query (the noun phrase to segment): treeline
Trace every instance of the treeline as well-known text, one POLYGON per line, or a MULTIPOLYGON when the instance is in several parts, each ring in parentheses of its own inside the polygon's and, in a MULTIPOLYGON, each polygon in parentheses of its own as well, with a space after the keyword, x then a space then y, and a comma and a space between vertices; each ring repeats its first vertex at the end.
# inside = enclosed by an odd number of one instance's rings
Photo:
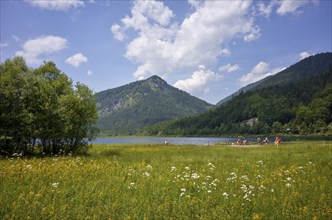
POLYGON ((274 134, 278 133, 287 134, 332 134, 332 69, 326 72, 300 81, 294 82, 284 85, 279 85, 243 92, 232 100, 217 108, 197 116, 189 117, 174 121, 155 125, 144 129, 141 134, 150 135, 179 135, 183 136, 208 135, 214 136, 223 135, 236 135, 241 134, 245 135, 266 134, 274 134))
POLYGON ((26 154, 35 153, 50 154, 73 153, 82 152, 86 151, 89 145, 89 141, 95 137, 98 131, 94 126, 98 116, 92 91, 85 85, 78 83, 73 87, 71 79, 59 70, 53 62, 46 62, 38 68, 32 69, 27 66, 23 58, 19 57, 15 57, 0 64, 0 108, 1 112, 0 121, 0 154, 12 154, 18 152, 26 154))

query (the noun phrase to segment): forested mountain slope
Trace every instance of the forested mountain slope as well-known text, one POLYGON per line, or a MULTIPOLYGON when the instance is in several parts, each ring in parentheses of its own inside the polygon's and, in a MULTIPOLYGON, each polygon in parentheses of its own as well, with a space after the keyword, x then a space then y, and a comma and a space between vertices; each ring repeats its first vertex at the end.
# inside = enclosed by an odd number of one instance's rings
POLYGON ((286 133, 297 134, 322 133, 332 133, 332 128, 331 124, 332 116, 332 63, 331 53, 325 53, 306 59, 274 76, 252 89, 246 92, 242 92, 231 100, 217 108, 208 111, 200 115, 189 117, 171 122, 161 124, 146 128, 145 133, 151 135, 185 135, 189 136, 198 135, 224 135, 286 133))
POLYGON ((96 93, 95 97, 100 118, 97 123, 97 125, 101 130, 101 134, 112 135, 129 135, 135 133, 135 131, 147 125, 195 114, 204 112, 212 106, 212 105, 193 96, 170 85, 158 76, 153 76, 148 79, 131 83, 117 88, 111 89, 96 93))
POLYGON ((302 60, 299 62, 293 65, 275 75, 270 76, 248 85, 242 88, 238 91, 220 101, 216 105, 218 106, 230 100, 238 95, 243 91, 244 92, 265 87, 276 85, 285 85, 289 83, 301 81, 302 79, 314 76, 332 68, 332 53, 326 52, 327 53, 322 53, 314 55, 302 60))

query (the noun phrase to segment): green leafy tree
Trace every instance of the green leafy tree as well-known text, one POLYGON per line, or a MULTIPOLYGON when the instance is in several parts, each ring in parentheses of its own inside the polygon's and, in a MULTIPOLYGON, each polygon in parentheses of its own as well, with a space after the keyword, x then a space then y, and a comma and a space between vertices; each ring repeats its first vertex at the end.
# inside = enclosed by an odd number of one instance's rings
POLYGON ((77 84, 75 90, 72 86, 72 83, 68 76, 61 72, 53 62, 48 62, 33 70, 28 68, 22 58, 18 57, 11 60, 6 60, 0 67, 0 72, 1 76, 0 83, 1 110, 0 141, 0 149, 1 153, 23 152, 27 153, 42 152, 48 154, 57 154, 63 152, 73 152, 86 151, 89 141, 95 137, 97 131, 93 126, 97 119, 97 113, 92 92, 89 88, 82 84, 77 84))

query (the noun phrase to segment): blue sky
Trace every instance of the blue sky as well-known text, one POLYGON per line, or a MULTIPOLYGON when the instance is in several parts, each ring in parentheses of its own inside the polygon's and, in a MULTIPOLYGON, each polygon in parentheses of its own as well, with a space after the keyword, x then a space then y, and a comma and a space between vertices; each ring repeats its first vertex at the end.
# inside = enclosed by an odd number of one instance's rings
POLYGON ((228 0, 210 1, 189 0, 175 1, 106 1, 92 0, 88 1, 72 0, 30 0, 20 1, 1 0, 0 39, 0 62, 18 55, 23 56, 30 67, 37 67, 45 61, 51 60, 75 82, 79 81, 87 85, 95 92, 117 87, 134 81, 147 78, 153 75, 158 75, 173 85, 213 104, 248 84, 267 76, 274 74, 308 56, 319 53, 332 51, 331 14, 332 8, 330 0, 265 1, 232 1, 228 0))

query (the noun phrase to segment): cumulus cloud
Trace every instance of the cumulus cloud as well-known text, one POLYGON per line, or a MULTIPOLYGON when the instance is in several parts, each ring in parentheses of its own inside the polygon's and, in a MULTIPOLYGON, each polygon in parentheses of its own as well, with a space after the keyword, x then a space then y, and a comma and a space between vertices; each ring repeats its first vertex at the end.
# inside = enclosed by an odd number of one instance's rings
POLYGON ((78 53, 74 55, 65 60, 66 63, 71 65, 77 68, 83 63, 88 61, 87 57, 85 57, 82 53, 78 53))
POLYGON ((48 36, 42 36, 35 39, 29 40, 24 43, 22 51, 18 51, 16 52, 16 56, 21 56, 25 59, 27 63, 32 64, 37 64, 41 62, 41 59, 45 59, 45 55, 48 55, 62 50, 67 47, 67 40, 64 38, 58 36, 54 36, 50 35, 48 36))
POLYGON ((225 65, 220 67, 219 70, 221 72, 232 72, 240 69, 240 66, 238 64, 232 65, 228 63, 228 64, 225 65))
POLYGON ((242 38, 246 41, 256 40, 259 36, 259 27, 254 25, 254 19, 250 12, 252 6, 250 1, 207 1, 203 2, 193 1, 188 2, 195 7, 193 12, 190 14, 180 23, 172 22, 174 16, 172 11, 162 2, 152 1, 134 1, 130 16, 126 16, 121 20, 121 24, 114 24, 112 29, 115 39, 122 40, 125 36, 126 30, 133 29, 137 34, 129 43, 126 48, 126 58, 138 64, 134 76, 139 79, 155 74, 167 77, 170 73, 178 71, 193 71, 198 65, 203 64, 208 67, 214 66, 220 56, 230 54, 229 49, 225 49, 229 41, 234 38, 242 38))
POLYGON ((24 0, 27 2, 36 7, 43 9, 58 11, 68 11, 71 7, 76 8, 83 6, 84 6, 84 1, 80 0, 24 0))
POLYGON ((209 83, 212 83, 220 79, 221 77, 212 71, 206 68, 204 65, 200 65, 198 70, 194 72, 193 73, 190 79, 180 80, 175 83, 174 86, 189 93, 195 93, 202 92, 202 91, 206 93, 209 92, 209 83))
POLYGON ((125 37, 125 35, 120 25, 116 24, 114 24, 113 26, 112 24, 111 30, 113 34, 115 39, 119 41, 123 41, 125 37))
POLYGON ((312 55, 312 54, 309 53, 304 51, 305 52, 302 52, 299 54, 300 60, 304 59, 312 55))
POLYGON ((280 68, 270 69, 269 64, 261 61, 247 74, 242 76, 239 80, 242 86, 249 85, 247 84, 253 83, 264 78, 268 76, 273 75, 285 69, 285 67, 280 68))
POLYGON ((257 5, 258 10, 261 15, 266 15, 264 16, 269 17, 275 7, 276 7, 276 12, 277 14, 282 16, 288 14, 295 14, 301 12, 301 8, 308 4, 312 3, 316 4, 320 1, 318 0, 285 0, 281 1, 271 1, 267 4, 266 5, 262 2, 258 2, 257 5))

